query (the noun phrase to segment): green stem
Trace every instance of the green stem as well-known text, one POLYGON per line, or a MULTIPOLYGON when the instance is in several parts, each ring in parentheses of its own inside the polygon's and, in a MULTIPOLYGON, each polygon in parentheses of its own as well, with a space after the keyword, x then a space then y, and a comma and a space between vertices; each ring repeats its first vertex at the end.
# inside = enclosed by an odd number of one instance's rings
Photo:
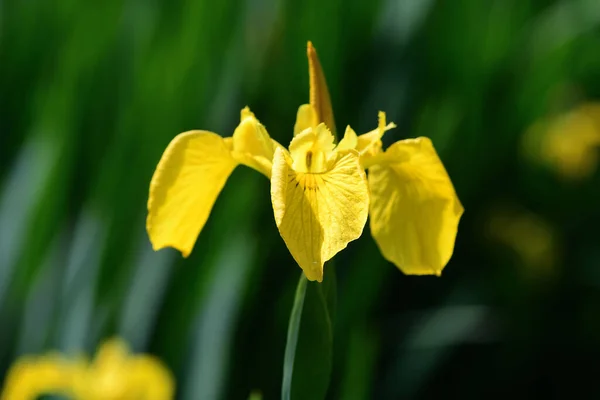
POLYGON ((306 290, 307 284, 307 280, 303 272, 301 276, 296 289, 295 297, 290 316, 288 328, 284 360, 282 391, 282 400, 290 400, 291 398, 292 378, 297 344, 306 290))

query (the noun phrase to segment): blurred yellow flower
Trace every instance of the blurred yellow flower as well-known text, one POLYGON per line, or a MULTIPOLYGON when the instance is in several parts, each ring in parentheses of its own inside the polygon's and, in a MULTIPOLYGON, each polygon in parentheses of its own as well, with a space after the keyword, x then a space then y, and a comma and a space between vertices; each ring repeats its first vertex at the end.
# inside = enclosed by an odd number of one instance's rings
POLYGON ((523 149, 528 157, 534 161, 545 165, 553 169, 562 177, 569 180, 582 180, 594 173, 598 166, 600 145, 600 103, 586 103, 567 113, 555 116, 548 117, 533 124, 523 137, 523 149))
POLYGON ((168 400, 174 398, 174 385, 172 376, 159 360, 149 355, 130 355, 126 344, 118 339, 111 339, 100 347, 94 359, 90 362, 80 357, 71 358, 57 353, 51 353, 37 357, 29 356, 22 357, 12 366, 7 375, 0 400, 35 400, 40 396, 49 394, 62 395, 75 400, 126 400, 130 399, 149 400, 168 400))
POLYGON ((452 254, 458 223, 463 210, 448 176, 429 139, 423 138, 400 141, 394 144, 386 151, 382 151, 381 139, 385 131, 396 126, 392 123, 386 125, 384 112, 379 114, 379 125, 374 131, 358 136, 349 126, 339 144, 335 146, 335 125, 328 89, 315 49, 309 41, 310 103, 299 107, 292 140, 288 150, 272 139, 248 108, 242 110, 240 124, 229 139, 204 130, 185 132, 174 138, 165 151, 151 180, 148 207, 147 230, 155 250, 169 246, 180 250, 184 257, 188 256, 226 180, 236 166, 243 163, 271 179, 271 197, 276 224, 290 252, 309 280, 323 281, 323 264, 361 235, 369 213, 371 217, 371 230, 384 256, 407 274, 440 274, 452 254), (368 182, 365 169, 369 171, 368 182))

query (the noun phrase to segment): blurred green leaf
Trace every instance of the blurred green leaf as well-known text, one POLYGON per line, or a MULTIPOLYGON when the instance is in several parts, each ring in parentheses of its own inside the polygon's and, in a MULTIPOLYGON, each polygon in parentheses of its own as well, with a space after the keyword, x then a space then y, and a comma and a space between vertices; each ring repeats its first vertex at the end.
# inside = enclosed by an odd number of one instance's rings
POLYGON ((214 263, 213 273, 210 278, 210 284, 207 288, 207 292, 198 308, 192 330, 192 343, 187 346, 191 359, 186 369, 189 378, 180 391, 182 399, 223 399, 223 391, 227 384, 226 373, 230 357, 230 351, 235 326, 238 322, 239 312, 244 294, 247 289, 247 276, 251 271, 254 254, 256 250, 256 242, 248 231, 238 231, 229 235, 229 245, 223 248, 214 263))
POLYGON ((350 332, 347 354, 347 361, 344 366, 345 372, 341 387, 341 399, 346 400, 357 400, 369 398, 370 389, 373 375, 375 372, 379 342, 377 337, 371 330, 367 329, 367 322, 362 322, 357 328, 350 332))

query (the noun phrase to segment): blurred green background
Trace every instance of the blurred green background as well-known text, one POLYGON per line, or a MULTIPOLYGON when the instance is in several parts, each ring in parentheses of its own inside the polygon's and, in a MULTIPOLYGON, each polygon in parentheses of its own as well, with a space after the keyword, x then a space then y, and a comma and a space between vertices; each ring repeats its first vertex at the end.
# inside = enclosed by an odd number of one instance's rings
POLYGON ((589 172, 575 179, 523 152, 524 137, 534 123, 600 98, 600 3, 596 0, 305 0, 171 0, 38 1, 4 0, 0 2, 0 378, 19 355, 52 349, 93 352, 100 339, 120 334, 137 351, 156 353, 174 373, 180 399, 245 399, 256 389, 267 399, 279 398, 287 323, 300 270, 285 247, 274 222, 267 179, 245 167, 237 168, 220 196, 191 256, 185 260, 172 249, 153 252, 144 228, 149 181, 163 150, 176 134, 191 129, 204 129, 230 136, 247 104, 278 142, 290 143, 297 106, 308 101, 307 40, 314 41, 327 77, 339 132, 348 124, 361 134, 376 127, 378 109, 399 126, 385 135, 384 146, 404 137, 431 137, 465 207, 453 257, 440 278, 405 276, 382 258, 368 230, 336 258, 337 288, 333 370, 329 399, 530 398, 566 398, 580 391, 588 399, 600 395, 596 374, 600 349, 600 176, 595 167, 596 147, 582 161, 593 164, 589 172))

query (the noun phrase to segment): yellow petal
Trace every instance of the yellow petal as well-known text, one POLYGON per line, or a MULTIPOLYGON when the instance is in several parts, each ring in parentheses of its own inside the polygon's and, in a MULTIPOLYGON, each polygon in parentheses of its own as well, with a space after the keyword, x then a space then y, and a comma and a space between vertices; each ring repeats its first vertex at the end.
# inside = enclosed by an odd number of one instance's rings
POLYGON ((241 112, 241 120, 232 137, 232 155, 238 162, 248 166, 260 172, 270 178, 273 153, 277 143, 271 139, 264 126, 257 120, 252 112, 246 106, 241 112))
POLYGON ((174 383, 171 374, 161 362, 153 356, 142 354, 131 355, 125 342, 117 338, 113 338, 103 344, 99 349, 93 364, 89 370, 90 378, 93 382, 89 389, 93 390, 96 394, 95 398, 141 398, 149 400, 171 399, 173 397, 174 383))
POLYGON ((368 188, 364 171, 360 166, 357 152, 350 152, 340 156, 335 162, 331 170, 320 174, 298 173, 291 168, 291 159, 284 150, 277 149, 274 157, 271 184, 271 195, 275 218, 280 233, 292 255, 310 281, 323 281, 323 264, 347 246, 349 242, 360 237, 368 216, 368 188))
POLYGON ((132 371, 130 362, 132 358, 129 352, 128 346, 121 339, 113 338, 103 343, 98 350, 94 359, 88 368, 86 376, 87 384, 84 381, 79 388, 82 394, 81 398, 90 398, 94 399, 105 398, 109 399, 126 398, 131 392, 132 383, 130 377, 132 371))
POLYGON ((358 136, 356 148, 363 158, 367 158, 380 152, 381 148, 381 139, 386 131, 394 128, 397 126, 392 122, 386 125, 386 116, 384 112, 380 111, 378 114, 378 127, 370 132, 358 136))
POLYGON ((174 378, 168 369, 157 358, 147 355, 137 355, 131 359, 129 365, 130 369, 128 379, 128 384, 131 388, 131 392, 138 394, 138 398, 142 398, 146 400, 166 400, 174 398, 175 386, 174 378))
POLYGON ((339 151, 343 151, 352 149, 356 149, 358 141, 357 135, 353 129, 349 126, 347 126, 344 136, 336 148, 339 151))
POLYGON ((16 361, 11 367, 6 376, 0 400, 23 400, 36 399, 40 396, 49 394, 64 395, 71 398, 74 393, 73 388, 74 383, 83 367, 82 364, 66 359, 55 353, 51 353, 38 357, 25 356, 16 361))
POLYGON ((112 338, 104 342, 99 348, 95 357, 94 362, 99 368, 106 368, 112 365, 116 365, 121 363, 129 357, 129 349, 127 345, 123 340, 116 338, 112 338))
POLYGON ((309 104, 304 104, 299 107, 297 114, 296 121, 294 127, 294 136, 309 128, 313 128, 317 126, 319 122, 318 122, 316 113, 313 107, 309 104))
POLYGON ((219 135, 204 131, 189 131, 175 137, 165 151, 158 165, 151 182, 148 204, 147 230, 154 249, 156 250, 166 247, 173 247, 179 250, 185 258, 189 255, 197 238, 209 215, 213 205, 224 184, 236 165, 224 140, 219 135))
POLYGON ((310 41, 307 44, 307 53, 309 64, 310 96, 310 102, 316 113, 317 121, 325 123, 335 137, 336 135, 336 130, 333 112, 330 97, 325 78, 316 50, 310 41))
POLYGON ((370 223, 372 233, 384 257, 393 263, 406 274, 422 275, 429 274, 439 275, 452 255, 459 222, 463 209, 445 169, 428 137, 395 142, 380 159, 380 163, 369 168, 369 187, 371 192, 370 223))

